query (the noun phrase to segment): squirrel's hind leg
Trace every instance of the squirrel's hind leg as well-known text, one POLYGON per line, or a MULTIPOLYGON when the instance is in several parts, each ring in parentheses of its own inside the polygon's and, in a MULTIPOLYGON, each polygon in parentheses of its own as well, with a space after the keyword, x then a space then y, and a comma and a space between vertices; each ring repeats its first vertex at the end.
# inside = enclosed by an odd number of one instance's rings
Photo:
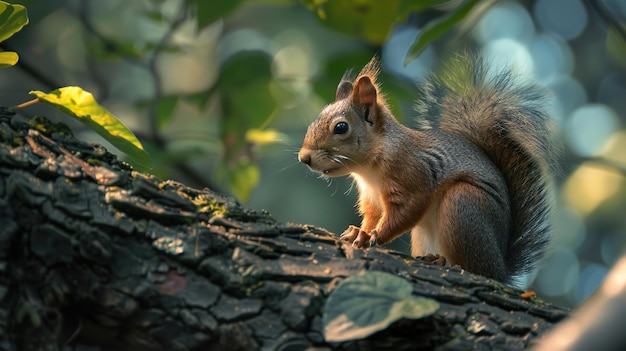
POLYGON ((508 280, 509 275, 504 256, 507 243, 501 240, 509 236, 501 233, 509 231, 510 215, 508 204, 504 203, 478 186, 467 182, 459 182, 450 187, 442 197, 438 213, 439 241, 441 245, 442 253, 448 260, 450 265, 460 265, 465 270, 504 282, 508 280))

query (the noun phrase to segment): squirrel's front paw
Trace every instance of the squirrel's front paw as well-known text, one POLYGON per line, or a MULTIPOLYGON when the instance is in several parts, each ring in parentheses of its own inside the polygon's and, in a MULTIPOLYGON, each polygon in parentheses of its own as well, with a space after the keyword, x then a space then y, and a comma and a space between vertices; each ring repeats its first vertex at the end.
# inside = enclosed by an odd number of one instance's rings
POLYGON ((370 247, 370 235, 364 231, 363 230, 359 230, 357 237, 352 244, 353 247, 359 249, 365 249, 370 247))
POLYGON ((353 248, 362 249, 370 247, 370 235, 365 232, 358 227, 354 226, 355 225, 351 225, 340 235, 340 239, 352 243, 353 248))
POLYGON ((353 243, 356 239, 360 231, 360 228, 353 225, 351 225, 340 235, 340 239, 348 242, 353 243))

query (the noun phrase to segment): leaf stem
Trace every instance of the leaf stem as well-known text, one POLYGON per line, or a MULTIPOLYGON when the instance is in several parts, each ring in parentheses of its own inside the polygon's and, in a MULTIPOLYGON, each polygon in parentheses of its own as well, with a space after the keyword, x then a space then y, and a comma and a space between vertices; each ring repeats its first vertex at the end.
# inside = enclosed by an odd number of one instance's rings
POLYGON ((14 111, 23 108, 33 105, 38 102, 39 102, 39 98, 36 98, 31 100, 9 108, 10 111, 14 111))

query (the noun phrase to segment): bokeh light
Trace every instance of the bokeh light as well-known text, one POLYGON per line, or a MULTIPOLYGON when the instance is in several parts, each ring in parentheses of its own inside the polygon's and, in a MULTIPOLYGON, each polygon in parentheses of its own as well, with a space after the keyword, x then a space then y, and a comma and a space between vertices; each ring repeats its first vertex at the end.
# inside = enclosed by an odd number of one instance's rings
POLYGON ((575 251, 581 245, 585 238, 586 229, 583 217, 575 210, 571 208, 563 206, 555 210, 553 216, 553 228, 554 232, 553 245, 565 247, 575 251))
POLYGON ((548 32, 554 33, 567 40, 573 39, 579 36, 586 27, 588 20, 587 12, 581 0, 537 0, 534 5, 533 12, 534 17, 540 27, 548 32))
POLYGON ((519 74, 526 76, 532 76, 534 71, 534 63, 530 53, 525 45, 515 40, 504 38, 506 39, 498 39, 487 43, 483 48, 483 56, 488 59, 491 64, 495 66, 499 66, 503 68, 512 68, 519 74))
POLYGON ((485 15, 481 18, 474 31, 474 35, 480 43, 486 43, 505 38, 524 43, 531 42, 535 34, 535 29, 534 24, 527 10, 520 3, 509 1, 504 1, 489 9, 485 15))
POLYGON ((566 119, 574 110, 588 101, 586 90, 580 82, 571 76, 567 75, 559 75, 554 77, 548 82, 545 84, 550 93, 548 96, 550 103, 546 106, 552 117, 562 126, 566 119))
POLYGON ((398 26, 390 38, 384 45, 382 51, 382 61, 385 69, 394 74, 416 82, 423 78, 435 68, 435 61, 436 57, 434 51, 431 47, 427 47, 418 57, 407 65, 403 64, 406 57, 412 44, 420 32, 415 28, 407 26, 398 26))
POLYGON ((615 170, 595 164, 591 162, 585 162, 580 166, 567 178, 562 189, 562 198, 565 204, 572 207, 582 215, 586 216, 590 214, 605 201, 615 194, 622 187, 624 182, 623 175, 615 170))
POLYGON ((618 126, 618 119, 616 113, 604 104, 587 104, 573 111, 567 123, 565 132, 570 146, 574 152, 581 156, 590 156, 597 155, 602 149, 607 140, 616 130, 618 126))
POLYGON ((605 75, 601 80, 597 89, 596 98, 598 102, 608 105, 616 111, 626 111, 626 86, 623 81, 626 81, 626 72, 613 72, 605 75))
POLYGON ((556 76, 563 75, 568 75, 572 73, 574 66, 574 59, 570 48, 562 39, 556 36, 543 33, 540 33, 530 45, 530 50, 534 64, 535 69, 534 74, 535 78, 541 82, 548 82, 556 76))
POLYGON ((604 146, 600 153, 601 157, 622 167, 626 167, 626 131, 622 130, 615 133, 610 136, 604 145, 604 146))
POLYGON ((601 242, 600 253, 602 258, 602 262, 607 265, 611 266, 617 262, 619 257, 626 253, 624 249, 626 242, 626 238, 622 232, 616 230, 607 233, 604 237, 601 242))
POLYGON ((571 291, 576 284, 578 280, 580 265, 578 258, 572 250, 562 247, 558 247, 553 250, 548 258, 542 263, 542 267, 535 281, 538 288, 542 293, 548 296, 554 296, 563 295, 571 291))
POLYGON ((608 272, 608 270, 606 266, 595 263, 590 263, 583 268, 581 272, 579 280, 577 286, 575 297, 577 303, 581 303, 589 297, 600 285, 606 276, 608 272))

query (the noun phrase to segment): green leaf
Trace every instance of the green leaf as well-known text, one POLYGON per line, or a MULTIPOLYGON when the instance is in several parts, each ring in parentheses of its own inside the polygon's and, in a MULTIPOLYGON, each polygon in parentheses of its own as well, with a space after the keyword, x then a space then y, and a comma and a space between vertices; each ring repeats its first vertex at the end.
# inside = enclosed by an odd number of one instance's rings
POLYGON ((157 102, 156 111, 157 125, 161 128, 168 124, 171 120, 173 112, 178 102, 178 96, 167 96, 162 98, 157 102))
POLYGON ((351 35, 355 35, 364 38, 373 44, 378 45, 382 44, 386 39, 392 27, 400 17, 398 15, 400 0, 389 0, 385 1, 377 0, 334 0, 328 1, 308 0, 308 6, 311 10, 315 11, 319 18, 324 24, 333 29, 351 35))
POLYGON ((226 175, 229 187, 235 197, 245 202, 250 196, 252 190, 258 183, 260 179, 260 172, 257 165, 242 157, 236 165, 228 170, 226 175))
POLYGON ((107 110, 96 102, 92 94, 83 90, 79 87, 69 86, 54 90, 47 94, 40 91, 31 91, 30 94, 35 96, 41 101, 47 103, 68 114, 74 117, 90 128, 95 131, 121 151, 125 153, 136 162, 142 165, 149 165, 149 157, 142 145, 131 131, 127 128, 107 110))
POLYGON ((220 134, 222 138, 234 138, 235 144, 228 143, 230 147, 244 145, 246 131, 251 128, 265 128, 275 114, 278 104, 271 89, 272 78, 271 67, 271 58, 265 53, 257 51, 239 53, 229 58, 222 66, 220 70, 220 76, 217 83, 217 88, 221 97, 221 103, 223 115, 220 134))
POLYGON ((405 16, 413 12, 419 12, 432 7, 445 4, 450 2, 450 0, 400 0, 399 13, 401 16, 405 16))
POLYGON ((410 283, 406 280, 388 273, 372 271, 349 277, 342 282, 329 296, 323 310, 323 323, 325 340, 329 342, 340 342, 363 339, 386 328, 394 322, 404 318, 411 319, 419 319, 433 314, 439 307, 438 302, 432 299, 414 296, 412 294, 413 289, 410 283))
POLYGON ((610 58, 611 58, 618 64, 623 68, 626 67, 626 42, 620 35, 616 27, 612 27, 608 31, 605 42, 606 50, 610 58))
POLYGON ((465 18, 478 2, 478 0, 469 0, 466 1, 453 11, 445 15, 431 21, 425 26, 416 39, 415 43, 410 48, 404 63, 407 65, 416 58, 418 57, 422 50, 424 50, 427 46, 447 33, 465 18))
POLYGON ((165 20, 161 11, 147 11, 142 14, 145 16, 145 17, 156 22, 162 22, 165 20))
POLYGON ((142 57, 149 48, 140 46, 136 41, 123 39, 114 39, 102 38, 104 39, 90 41, 88 46, 92 55, 100 60, 117 61, 127 58, 138 59, 142 57))
POLYGON ((25 7, 21 5, 15 5, 0 1, 0 42, 1 42, 9 38, 15 33, 22 29, 28 22, 27 12, 25 7))
POLYGON ((6 52, 0 52, 0 68, 4 68, 9 67, 15 65, 18 61, 19 57, 17 53, 5 51, 6 52))
POLYGON ((217 20, 228 15, 236 9, 244 0, 211 1, 205 0, 187 0, 187 3, 196 7, 196 13, 197 27, 199 31, 210 25, 217 20))

